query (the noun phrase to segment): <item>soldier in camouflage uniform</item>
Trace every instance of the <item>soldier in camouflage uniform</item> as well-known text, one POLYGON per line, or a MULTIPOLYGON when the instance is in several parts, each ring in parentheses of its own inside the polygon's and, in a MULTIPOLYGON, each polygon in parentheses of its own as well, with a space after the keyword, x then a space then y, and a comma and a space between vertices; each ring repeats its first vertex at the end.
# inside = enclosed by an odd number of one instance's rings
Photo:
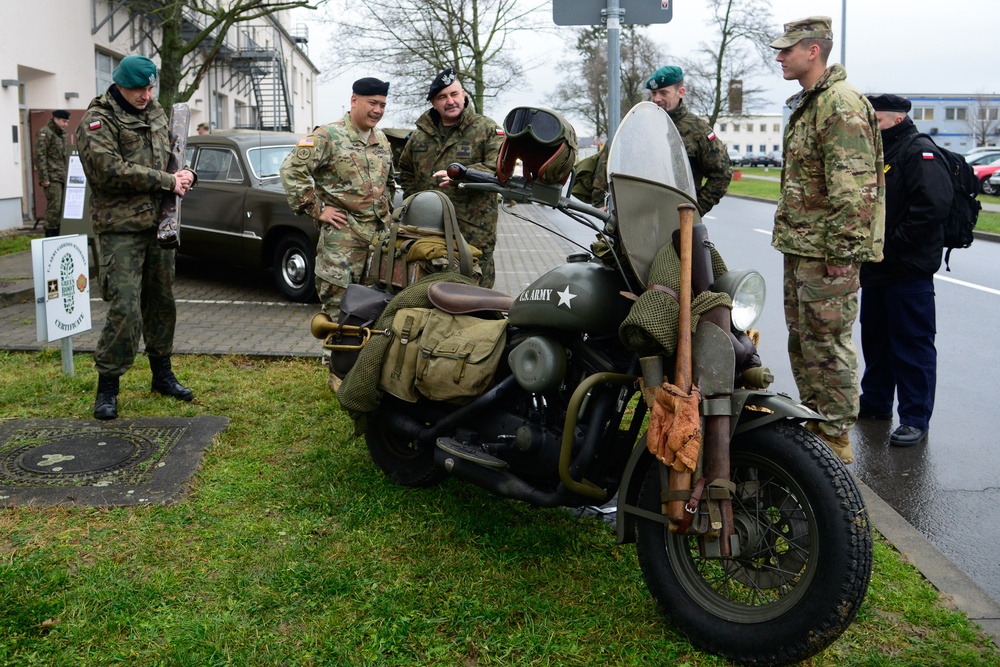
POLYGON ((69 113, 64 110, 56 110, 49 121, 35 134, 33 159, 35 168, 38 173, 39 185, 44 189, 46 200, 46 207, 44 223, 46 237, 59 236, 63 196, 66 181, 67 159, 66 133, 69 122, 69 113))
POLYGON ((406 196, 440 187, 448 187, 446 192, 454 205, 460 229, 467 242, 481 250, 482 286, 492 287, 495 280, 494 254, 497 233, 498 203, 496 194, 460 189, 452 183, 444 171, 449 164, 457 162, 475 170, 495 173, 503 134, 495 122, 469 109, 469 100, 453 68, 448 68, 439 73, 430 85, 427 99, 433 106, 418 119, 415 130, 410 136, 400 158, 401 185, 406 196))
POLYGON ((708 123, 688 110, 683 100, 685 92, 682 68, 675 66, 665 66, 656 70, 646 82, 645 87, 650 90, 650 100, 666 111, 681 135, 691 167, 699 210, 703 216, 716 205, 727 192, 732 176, 732 169, 725 144, 718 138, 708 123))
POLYGON ((858 365, 851 329, 858 313, 859 270, 862 263, 882 260, 885 197, 882 146, 876 115, 869 101, 846 82, 846 72, 841 65, 825 66, 832 47, 832 23, 829 17, 812 17, 784 24, 784 35, 772 43, 786 80, 797 80, 804 89, 787 101, 792 111, 784 134, 784 168, 771 245, 784 254, 784 310, 789 333, 788 348, 792 368, 802 402, 825 416, 828 421, 807 423, 809 428, 831 446, 846 464, 854 461, 848 434, 858 414, 858 365))
POLYGON ((289 204, 294 212, 311 216, 320 231, 317 249, 315 276, 317 292, 326 313, 335 321, 339 315, 339 303, 348 285, 362 282, 369 247, 375 236, 388 225, 393 193, 391 147, 385 134, 376 126, 384 114, 389 83, 368 77, 354 81, 349 111, 343 118, 321 127, 302 140, 286 158, 280 171, 289 204))
POLYGON ((99 247, 101 296, 109 305, 107 318, 93 355, 99 376, 94 415, 97 419, 116 419, 119 378, 133 365, 141 333, 153 375, 151 390, 190 402, 194 393, 176 380, 170 365, 177 311, 173 295, 175 251, 161 248, 156 237, 163 193, 187 194, 196 176, 186 168, 173 174, 165 172, 170 150, 167 114, 152 96, 158 75, 154 62, 143 56, 127 56, 111 74, 114 82, 107 92, 91 102, 76 132, 82 166, 91 191, 90 212, 99 247))

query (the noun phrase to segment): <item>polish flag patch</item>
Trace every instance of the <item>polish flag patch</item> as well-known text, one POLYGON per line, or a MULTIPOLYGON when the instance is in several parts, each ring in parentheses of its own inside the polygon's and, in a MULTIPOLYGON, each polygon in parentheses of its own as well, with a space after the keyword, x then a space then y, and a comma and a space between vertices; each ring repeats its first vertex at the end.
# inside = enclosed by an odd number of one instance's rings
POLYGON ((922 159, 927 160, 933 160, 935 155, 931 152, 923 152, 922 155, 922 159))
POLYGON ((708 140, 711 141, 715 139, 716 137, 716 135, 713 130, 713 132, 710 132, 707 136, 708 140))
POLYGON ((504 130, 500 128, 496 128, 496 135, 499 136, 504 136, 504 130))
POLYGON ((99 121, 94 121, 90 123, 89 124, 88 126, 89 130, 94 131, 100 129, 102 126, 102 122, 98 120, 99 121))

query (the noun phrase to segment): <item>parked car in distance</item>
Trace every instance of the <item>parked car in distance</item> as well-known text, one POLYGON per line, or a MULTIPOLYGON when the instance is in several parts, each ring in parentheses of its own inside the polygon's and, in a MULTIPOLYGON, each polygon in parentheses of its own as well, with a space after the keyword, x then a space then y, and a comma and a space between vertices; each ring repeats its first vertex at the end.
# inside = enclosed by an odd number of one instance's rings
POLYGON ((968 164, 974 166, 982 164, 993 164, 998 159, 1000 159, 1000 150, 993 152, 980 152, 970 157, 966 156, 966 160, 968 164))
POLYGON ((197 185, 183 198, 179 254, 213 263, 272 270, 278 292, 291 301, 304 302, 315 300, 314 273, 318 231, 311 218, 294 214, 288 204, 280 178, 280 165, 303 135, 290 133, 247 130, 232 130, 188 137, 186 161, 198 175, 197 185))
POLYGON ((744 157, 746 166, 757 167, 761 167, 780 166, 780 161, 781 157, 778 153, 778 162, 773 158, 773 154, 757 153, 747 153, 744 157))
POLYGON ((770 164, 770 166, 781 167, 783 166, 783 157, 782 153, 778 152, 771 152, 767 153, 766 157, 770 164))
POLYGON ((994 193, 1000 193, 1000 169, 991 174, 985 183, 983 185, 984 192, 987 185, 991 188, 994 193))
POLYGON ((743 166, 744 156, 738 151, 734 149, 729 149, 728 154, 731 164, 734 167, 743 166))
POLYGON ((982 193, 987 195, 996 196, 1000 195, 1000 188, 998 188, 999 183, 994 182, 991 178, 992 175, 1000 170, 1000 155, 996 155, 991 163, 973 165, 975 174, 980 183, 982 193))
POLYGON ((971 149, 963 154, 963 155, 968 163, 972 164, 972 160, 984 155, 991 154, 1000 154, 1000 146, 984 146, 971 149))

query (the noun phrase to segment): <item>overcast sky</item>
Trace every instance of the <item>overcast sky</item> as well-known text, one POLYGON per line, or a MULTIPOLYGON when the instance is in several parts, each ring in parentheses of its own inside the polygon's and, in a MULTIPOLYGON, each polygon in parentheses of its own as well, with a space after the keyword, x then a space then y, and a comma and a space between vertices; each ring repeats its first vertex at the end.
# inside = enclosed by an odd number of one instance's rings
MULTIPOLYGON (((1000 93, 1000 50, 995 46, 1000 38, 1000 0, 847 0, 846 66, 849 81, 863 92, 890 92, 904 94, 952 93, 959 94, 1000 93)), ((559 66, 571 57, 566 41, 556 37, 521 34, 514 41, 524 54, 525 61, 546 63, 529 70, 526 85, 487 108, 484 112, 499 122, 510 108, 520 105, 552 106, 547 98, 567 73, 559 66)), ((668 56, 664 64, 670 64, 670 57, 683 55, 710 37, 707 0, 670 0, 675 3, 671 23, 650 26, 647 33, 668 56)), ((842 0, 771 0, 774 29, 779 32, 783 23, 810 15, 825 15, 833 18, 834 46, 830 61, 839 63, 843 37, 842 0)), ((376 73, 362 72, 319 84, 317 122, 328 122, 341 116, 349 101, 352 80, 376 73)), ((768 88, 769 106, 761 111, 779 113, 784 100, 799 89, 797 82, 784 82, 776 65, 772 74, 753 83, 768 88)), ((331 51, 322 26, 310 22, 310 56, 321 69, 331 51)), ((406 119, 392 114, 391 89, 384 127, 404 125, 406 119)), ((580 135, 591 130, 572 117, 580 135)), ((436 72, 428 72, 429 83, 436 72)), ((551 21, 551 10, 545 18, 551 21)))

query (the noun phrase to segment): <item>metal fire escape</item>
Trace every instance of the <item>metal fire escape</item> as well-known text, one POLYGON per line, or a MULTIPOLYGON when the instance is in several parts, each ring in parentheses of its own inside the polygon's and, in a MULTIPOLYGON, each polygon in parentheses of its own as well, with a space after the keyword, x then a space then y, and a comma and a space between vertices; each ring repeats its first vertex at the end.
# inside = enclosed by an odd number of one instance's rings
MULTIPOLYGON (((282 35, 305 53, 308 45, 308 34, 305 26, 296 26, 295 35, 290 34, 270 17, 266 17, 264 25, 237 24, 226 36, 213 68, 221 74, 220 80, 238 94, 248 96, 252 93, 256 108, 255 117, 239 124, 240 128, 282 131, 291 131, 293 126, 293 107, 285 64, 282 35), (236 33, 236 43, 231 42, 232 33, 236 33)), ((156 19, 154 15, 138 11, 126 1, 91 0, 93 20, 92 34, 107 24, 110 40, 114 41, 126 28, 133 27, 130 52, 136 52, 138 45, 137 40, 148 34, 156 19), (132 24, 136 19, 148 26, 145 30, 132 24)), ((190 39, 204 28, 203 17, 187 7, 183 14, 183 37, 190 39)))

